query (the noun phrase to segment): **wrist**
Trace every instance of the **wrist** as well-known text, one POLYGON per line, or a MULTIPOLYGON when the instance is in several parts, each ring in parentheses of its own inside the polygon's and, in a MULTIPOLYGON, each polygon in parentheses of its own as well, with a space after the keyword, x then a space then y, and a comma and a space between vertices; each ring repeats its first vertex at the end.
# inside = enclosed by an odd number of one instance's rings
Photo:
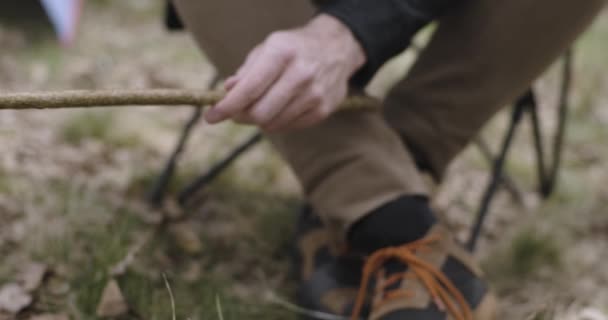
POLYGON ((310 21, 306 28, 313 31, 315 33, 326 40, 328 44, 334 44, 333 47, 336 47, 352 67, 352 71, 353 73, 363 66, 366 62, 367 58, 364 50, 360 43, 351 30, 343 23, 339 19, 327 14, 320 14, 310 21))

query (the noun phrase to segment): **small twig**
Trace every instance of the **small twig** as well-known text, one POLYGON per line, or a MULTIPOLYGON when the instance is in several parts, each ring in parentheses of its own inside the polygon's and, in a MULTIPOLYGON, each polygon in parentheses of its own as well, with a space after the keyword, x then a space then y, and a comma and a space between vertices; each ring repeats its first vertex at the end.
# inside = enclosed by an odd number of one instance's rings
POLYGON ((219 296, 220 295, 216 295, 216 300, 215 298, 217 312, 218 314, 219 320, 224 320, 224 319, 221 302, 219 296))
POLYGON ((175 301, 173 293, 170 285, 166 275, 164 272, 162 275, 167 289, 169 293, 170 297, 171 304, 172 310, 172 320, 176 320, 176 312, 175 301))
MULTIPOLYGON (((132 106, 205 106, 213 105, 220 101, 225 94, 221 91, 215 91, 167 89, 151 89, 149 90, 122 90, 78 91, 0 94, 0 110, 52 109, 103 107, 132 106)), ((378 103, 374 100, 364 96, 354 96, 349 98, 341 105, 341 109, 371 108, 378 103)))
POLYGON ((132 245, 128 250, 126 255, 117 263, 110 268, 110 275, 116 277, 124 275, 129 267, 132 265, 140 251, 145 247, 149 240, 153 238, 156 233, 155 231, 150 231, 145 234, 132 245))
POLYGON ((266 294, 266 300, 270 303, 275 304, 297 314, 305 316, 311 318, 321 320, 349 320, 349 318, 347 317, 331 314, 314 310, 304 308, 300 306, 294 304, 278 297, 275 293, 269 290, 266 294))

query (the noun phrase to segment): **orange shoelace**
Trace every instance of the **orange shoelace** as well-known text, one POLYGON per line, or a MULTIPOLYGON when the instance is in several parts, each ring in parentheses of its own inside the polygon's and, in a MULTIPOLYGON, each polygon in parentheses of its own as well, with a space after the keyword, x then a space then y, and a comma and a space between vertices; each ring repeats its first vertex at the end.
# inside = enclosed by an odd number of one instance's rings
MULTIPOLYGON (((426 287, 434 302, 441 311, 445 311, 455 320, 472 320, 472 312, 468 304, 460 292, 451 281, 440 271, 432 265, 416 256, 416 251, 429 250, 428 245, 440 240, 439 236, 435 235, 398 247, 391 247, 379 250, 369 257, 364 265, 361 285, 351 319, 354 320, 359 320, 362 309, 366 299, 370 278, 374 274, 381 271, 381 267, 389 260, 396 260, 408 266, 416 278, 426 287)), ((411 297, 414 293, 402 291, 404 289, 397 289, 386 293, 375 307, 394 299, 411 297)), ((386 279, 382 286, 384 289, 402 279, 407 278, 405 273, 395 274, 386 279)))

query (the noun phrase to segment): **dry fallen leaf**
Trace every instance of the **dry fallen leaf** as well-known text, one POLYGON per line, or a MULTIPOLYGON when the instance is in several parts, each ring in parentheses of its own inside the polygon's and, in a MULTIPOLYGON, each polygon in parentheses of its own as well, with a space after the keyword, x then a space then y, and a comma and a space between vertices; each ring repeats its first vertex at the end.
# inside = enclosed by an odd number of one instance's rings
POLYGON ((17 314, 18 313, 30 305, 33 301, 32 296, 28 294, 24 288, 17 284, 12 283, 4 286, 0 288, 0 311, 3 310, 13 314, 17 314))
POLYGON ((194 255, 200 254, 203 248, 202 242, 192 227, 185 223, 181 223, 173 225, 170 229, 170 232, 174 239, 176 245, 187 254, 194 255))
POLYGON ((65 295, 69 293, 71 288, 69 283, 64 279, 59 277, 54 276, 49 279, 48 279, 46 287, 47 287, 50 294, 57 296, 61 296, 65 295))
POLYGON ((31 263, 24 268, 21 273, 19 277, 23 286, 26 291, 31 292, 37 290, 41 285, 43 280, 49 269, 47 265, 39 263, 31 263))
POLYGON ((110 318, 115 317, 126 314, 129 308, 118 284, 116 280, 111 280, 106 286, 103 291, 102 295, 101 300, 97 308, 97 316, 101 318, 110 318))
POLYGON ((164 203, 162 210, 164 216, 170 220, 177 220, 182 217, 183 217, 184 213, 180 205, 173 199, 167 199, 164 203))

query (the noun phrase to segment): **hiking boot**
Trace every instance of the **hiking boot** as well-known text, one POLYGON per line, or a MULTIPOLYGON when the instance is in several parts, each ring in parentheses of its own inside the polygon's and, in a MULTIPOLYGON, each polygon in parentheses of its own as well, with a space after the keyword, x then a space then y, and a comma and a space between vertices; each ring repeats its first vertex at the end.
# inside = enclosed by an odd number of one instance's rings
POLYGON ((331 252, 327 232, 320 220, 310 208, 305 208, 300 215, 296 234, 297 254, 295 266, 301 282, 297 292, 298 305, 314 312, 309 319, 331 319, 340 316, 344 318, 383 320, 489 320, 494 319, 496 302, 482 277, 482 273, 469 252, 453 240, 449 232, 438 224, 431 228, 424 238, 405 245, 378 250, 365 258, 359 254, 351 253, 339 255, 331 252))
MULTIPOLYGON (((359 288, 362 274, 363 260, 338 254, 330 249, 330 238, 320 219, 310 207, 305 207, 301 212, 298 218, 295 241, 296 245, 293 268, 300 284, 296 293, 298 305, 315 313, 308 318, 312 319, 327 318, 326 315, 336 315, 348 318, 352 313, 359 288)), ((367 308, 364 306, 363 314, 367 308)))
POLYGON ((421 239, 404 245, 379 249, 366 258, 363 268, 360 288, 351 317, 352 319, 367 318, 373 320, 488 320, 495 319, 496 302, 482 277, 482 272, 469 253, 460 244, 456 243, 445 228, 437 224, 421 239), (371 297, 371 310, 367 316, 368 301, 371 297))
POLYGON ((295 279, 302 281, 309 279, 316 269, 325 264, 330 263, 336 255, 331 253, 329 235, 318 215, 314 213, 310 206, 304 206, 298 216, 296 224, 295 238, 293 242, 295 245, 293 259, 293 270, 295 274, 295 279))

